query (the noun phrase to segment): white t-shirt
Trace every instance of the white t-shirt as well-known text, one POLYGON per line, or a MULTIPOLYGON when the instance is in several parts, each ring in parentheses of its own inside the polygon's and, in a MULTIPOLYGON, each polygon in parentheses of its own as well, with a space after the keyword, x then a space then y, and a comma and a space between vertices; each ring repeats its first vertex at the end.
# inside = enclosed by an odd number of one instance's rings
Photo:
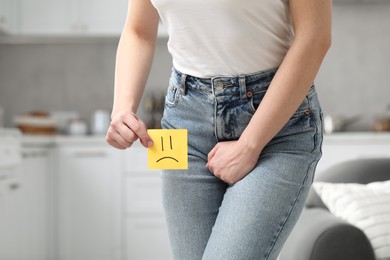
POLYGON ((233 76, 258 72, 279 66, 290 46, 294 36, 290 14, 288 0, 246 0, 242 1, 236 0, 150 0, 158 11, 169 33, 168 49, 172 56, 174 67, 183 73, 198 77, 233 76))

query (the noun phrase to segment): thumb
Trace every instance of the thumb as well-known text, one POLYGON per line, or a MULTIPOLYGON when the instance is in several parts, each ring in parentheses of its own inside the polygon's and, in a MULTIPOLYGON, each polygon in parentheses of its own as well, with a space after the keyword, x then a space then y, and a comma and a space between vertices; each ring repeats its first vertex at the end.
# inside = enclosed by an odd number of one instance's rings
POLYGON ((209 164, 212 159, 216 153, 219 147, 218 148, 218 143, 208 154, 208 163, 207 161, 206 167, 209 168, 209 164))
POLYGON ((209 161, 213 158, 219 147, 218 143, 208 154, 208 161, 209 161))
POLYGON ((141 143, 145 148, 149 148, 153 146, 153 141, 149 134, 148 134, 146 130, 145 132, 142 133, 139 137, 141 143))
POLYGON ((141 144, 146 148, 153 146, 153 141, 149 134, 147 132, 147 128, 143 121, 138 118, 133 112, 129 117, 127 123, 126 121, 127 126, 131 129, 140 140, 141 144))

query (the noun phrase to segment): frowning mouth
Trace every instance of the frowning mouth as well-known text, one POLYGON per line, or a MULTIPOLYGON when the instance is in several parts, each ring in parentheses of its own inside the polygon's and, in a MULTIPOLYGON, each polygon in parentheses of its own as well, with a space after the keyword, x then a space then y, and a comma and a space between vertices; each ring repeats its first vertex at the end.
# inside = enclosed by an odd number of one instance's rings
POLYGON ((155 162, 159 162, 165 159, 169 159, 173 160, 177 162, 180 162, 178 160, 172 157, 163 157, 159 159, 155 162))

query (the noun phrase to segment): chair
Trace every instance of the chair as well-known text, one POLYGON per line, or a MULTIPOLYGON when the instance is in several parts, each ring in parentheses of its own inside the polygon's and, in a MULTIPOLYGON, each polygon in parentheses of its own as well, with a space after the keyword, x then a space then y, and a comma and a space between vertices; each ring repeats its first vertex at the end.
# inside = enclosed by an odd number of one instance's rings
MULTIPOLYGON (((312 188, 301 216, 284 246, 278 260, 375 260, 374 253, 370 243, 364 233, 358 228, 331 214, 313 188, 312 188)), ((362 159, 344 162, 329 168, 316 176, 315 181, 329 182, 334 183, 356 183, 365 184, 373 182, 390 180, 390 158, 376 159, 362 159)))

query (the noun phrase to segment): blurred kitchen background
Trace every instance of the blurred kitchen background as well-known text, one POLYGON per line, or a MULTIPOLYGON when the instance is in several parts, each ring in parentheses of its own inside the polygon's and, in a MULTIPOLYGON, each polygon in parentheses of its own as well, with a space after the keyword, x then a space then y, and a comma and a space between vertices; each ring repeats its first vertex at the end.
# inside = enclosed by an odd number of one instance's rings
MULTIPOLYGON (((42 26, 50 27, 48 32, 27 26, 25 35, 18 36, 19 30, 0 36, 0 106, 4 111, 4 126, 13 126, 13 116, 36 110, 45 111, 76 111, 82 118, 89 119, 97 108, 110 110, 112 105, 115 55, 121 23, 110 32, 89 33, 87 28, 85 33, 64 31, 61 26, 57 31, 49 26, 50 21, 42 21, 42 26)), ((362 4, 357 1, 336 0, 334 11, 333 44, 317 78, 316 83, 325 115, 338 115, 349 117, 360 115, 362 121, 350 126, 352 130, 371 130, 373 122, 377 118, 390 113, 390 75, 389 71, 390 65, 390 4, 374 1, 362 4)), ((171 68, 171 59, 166 47, 167 36, 163 32, 158 41, 153 68, 149 79, 145 97, 153 93, 158 97, 165 91, 171 68)), ((114 14, 124 20, 125 9, 121 8, 120 13, 114 14)), ((41 10, 37 9, 28 19, 44 14, 38 14, 41 10)), ((21 26, 24 17, 18 17, 16 22, 21 26)), ((140 106, 140 113, 144 116, 144 107, 140 106)))
MULTIPOLYGON (((126 16, 127 0, 0 0, 0 260, 93 260, 169 260, 170 256, 160 199, 160 181, 158 172, 148 170, 146 164, 146 151, 138 144, 126 151, 118 151, 105 144, 104 134, 109 122, 113 98, 115 56, 120 33, 126 16), (17 127, 25 133, 16 132, 17 127)), ((316 83, 324 114, 327 134, 324 139, 323 158, 317 168, 321 170, 341 161, 366 157, 390 157, 390 0, 334 0, 333 44, 320 70, 316 83)), ((166 45, 168 36, 161 25, 152 69, 138 114, 151 128, 157 128, 172 64, 166 45)))

